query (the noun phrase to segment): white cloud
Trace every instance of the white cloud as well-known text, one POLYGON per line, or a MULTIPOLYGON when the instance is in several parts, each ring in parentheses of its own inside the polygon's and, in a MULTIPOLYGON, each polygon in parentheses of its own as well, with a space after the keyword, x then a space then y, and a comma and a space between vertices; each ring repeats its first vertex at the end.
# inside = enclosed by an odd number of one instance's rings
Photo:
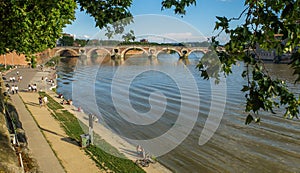
POLYGON ((146 38, 147 39, 152 42, 197 42, 206 41, 207 39, 207 37, 199 35, 194 35, 190 32, 186 32, 182 33, 167 33, 160 35, 151 35, 146 38))
POLYGON ((73 36, 77 39, 87 39, 92 38, 88 35, 81 35, 75 36, 75 35, 73 36))

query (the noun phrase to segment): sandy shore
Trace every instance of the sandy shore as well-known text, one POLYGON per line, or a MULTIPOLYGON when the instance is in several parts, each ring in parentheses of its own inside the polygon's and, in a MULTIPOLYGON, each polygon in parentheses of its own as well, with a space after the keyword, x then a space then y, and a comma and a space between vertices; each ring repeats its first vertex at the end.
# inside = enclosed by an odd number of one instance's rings
MULTIPOLYGON (((137 154, 136 150, 136 146, 134 146, 123 139, 99 123, 94 123, 94 133, 98 134, 99 136, 111 145, 116 148, 119 152, 123 154, 129 159, 135 162, 136 160, 142 158, 137 154)), ((33 79, 30 83, 37 83, 39 88, 47 92, 48 95, 58 102, 59 102, 63 101, 61 100, 63 99, 57 98, 57 94, 53 92, 50 88, 51 88, 51 85, 41 81, 41 78, 46 76, 49 78, 47 79, 52 79, 55 75, 55 71, 49 68, 44 70, 44 72, 37 72, 33 79)), ((63 105, 65 109, 69 111, 71 113, 78 118, 78 120, 88 126, 88 115, 83 112, 81 112, 77 111, 77 108, 71 105, 63 105)), ((155 173, 167 173, 171 172, 170 170, 165 167, 161 164, 157 162, 158 163, 152 164, 151 163, 149 167, 143 167, 143 168, 146 172, 155 173)), ((56 80, 55 83, 56 85, 56 80)))

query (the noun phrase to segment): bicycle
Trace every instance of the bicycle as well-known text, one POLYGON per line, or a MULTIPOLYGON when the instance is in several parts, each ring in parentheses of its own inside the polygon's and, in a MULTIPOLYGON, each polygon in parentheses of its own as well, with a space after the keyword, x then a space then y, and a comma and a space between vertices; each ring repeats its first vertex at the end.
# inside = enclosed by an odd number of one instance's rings
POLYGON ((137 159, 135 163, 138 165, 141 165, 143 167, 149 167, 150 161, 149 160, 144 158, 145 159, 137 159))
POLYGON ((150 163, 155 164, 157 162, 155 158, 151 158, 148 154, 146 157, 141 159, 137 159, 135 163, 138 165, 141 165, 143 167, 149 167, 149 165, 150 163))

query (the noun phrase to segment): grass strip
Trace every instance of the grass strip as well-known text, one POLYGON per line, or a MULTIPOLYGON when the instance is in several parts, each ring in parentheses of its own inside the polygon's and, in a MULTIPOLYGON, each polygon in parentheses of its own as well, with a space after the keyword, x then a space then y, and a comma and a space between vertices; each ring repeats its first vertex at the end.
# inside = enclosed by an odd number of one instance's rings
MULTIPOLYGON (((133 161, 128 159, 124 159, 125 156, 119 152, 116 148, 112 146, 104 140, 98 135, 94 133, 94 140, 100 148, 96 146, 91 145, 84 149, 96 163, 98 167, 107 171, 112 171, 118 173, 144 173, 145 171, 134 163, 133 161), (114 153, 112 155, 108 153, 114 153)), ((79 142, 81 140, 80 137, 81 134, 84 134, 84 130, 81 128, 88 129, 87 125, 81 124, 78 120, 73 114, 66 110, 58 103, 48 95, 44 92, 39 92, 40 96, 45 97, 43 96, 48 96, 48 102, 47 106, 52 110, 54 117, 58 120, 68 136, 73 139, 79 142)))

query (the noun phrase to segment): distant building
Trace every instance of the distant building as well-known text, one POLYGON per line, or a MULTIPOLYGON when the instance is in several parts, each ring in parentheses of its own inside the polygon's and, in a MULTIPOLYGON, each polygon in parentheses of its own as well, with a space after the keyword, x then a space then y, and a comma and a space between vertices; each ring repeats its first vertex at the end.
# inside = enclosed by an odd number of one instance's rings
POLYGON ((150 42, 146 39, 141 39, 140 42, 143 43, 147 43, 150 42))
MULTIPOLYGON (((284 55, 278 55, 275 50, 276 49, 269 50, 265 50, 261 48, 259 44, 256 44, 256 58, 264 61, 268 61, 278 63, 286 63, 290 62, 291 53, 291 49, 287 49, 286 51, 287 53, 282 54, 284 55)), ((279 40, 281 40, 281 44, 286 44, 287 40, 282 40, 282 38, 283 34, 274 34, 274 37, 279 40)))

